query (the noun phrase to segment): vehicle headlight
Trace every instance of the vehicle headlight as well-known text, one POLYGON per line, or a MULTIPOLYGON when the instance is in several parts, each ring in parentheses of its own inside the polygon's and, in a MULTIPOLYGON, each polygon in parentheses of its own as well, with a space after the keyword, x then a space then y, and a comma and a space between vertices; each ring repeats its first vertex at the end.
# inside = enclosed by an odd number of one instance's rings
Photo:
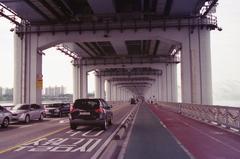
POLYGON ((24 118, 26 114, 24 113, 23 113, 19 114, 20 119, 21 118, 24 118))

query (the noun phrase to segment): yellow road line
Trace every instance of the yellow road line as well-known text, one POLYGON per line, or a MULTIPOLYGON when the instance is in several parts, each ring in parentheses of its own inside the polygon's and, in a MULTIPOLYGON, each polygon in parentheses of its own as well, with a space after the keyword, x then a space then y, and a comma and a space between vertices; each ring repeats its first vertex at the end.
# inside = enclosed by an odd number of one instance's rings
POLYGON ((20 144, 18 144, 14 146, 7 148, 3 150, 0 150, 0 154, 1 154, 11 151, 20 147, 25 144, 30 143, 36 140, 38 140, 42 138, 45 138, 51 135, 55 134, 64 130, 68 128, 69 127, 65 127, 60 129, 59 129, 46 134, 41 136, 28 141, 26 141, 20 144))

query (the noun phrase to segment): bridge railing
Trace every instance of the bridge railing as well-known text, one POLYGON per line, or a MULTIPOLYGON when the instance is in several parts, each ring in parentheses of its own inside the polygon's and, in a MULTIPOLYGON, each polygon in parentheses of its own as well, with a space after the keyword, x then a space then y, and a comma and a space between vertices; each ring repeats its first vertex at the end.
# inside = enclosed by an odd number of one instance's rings
POLYGON ((178 103, 158 102, 159 105, 167 108, 175 112, 194 119, 216 124, 219 125, 223 126, 226 128, 231 128, 238 129, 240 133, 240 108, 236 107, 219 106, 215 105, 202 105, 196 104, 178 103))

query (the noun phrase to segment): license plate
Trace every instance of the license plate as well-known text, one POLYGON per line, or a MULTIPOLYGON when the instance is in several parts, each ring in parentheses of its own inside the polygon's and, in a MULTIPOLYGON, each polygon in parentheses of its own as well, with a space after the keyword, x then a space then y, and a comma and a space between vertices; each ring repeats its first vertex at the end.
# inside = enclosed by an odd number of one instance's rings
POLYGON ((80 115, 90 115, 90 112, 80 112, 80 115))

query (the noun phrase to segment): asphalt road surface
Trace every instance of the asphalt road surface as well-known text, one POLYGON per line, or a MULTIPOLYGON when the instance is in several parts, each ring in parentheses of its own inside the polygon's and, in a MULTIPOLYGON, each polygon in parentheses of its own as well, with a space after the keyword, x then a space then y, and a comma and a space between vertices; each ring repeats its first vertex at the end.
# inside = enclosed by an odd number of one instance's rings
POLYGON ((69 128, 69 122, 67 117, 63 118, 45 118, 44 121, 35 121, 28 124, 18 123, 10 125, 7 129, 0 128, 0 159, 11 159, 28 158, 41 159, 46 158, 69 159, 80 159, 90 158, 101 149, 105 142, 117 128, 121 122, 129 113, 135 106, 131 105, 121 105, 113 108, 114 117, 113 120, 113 125, 108 128, 108 130, 104 131, 97 127, 83 126, 79 127, 75 132, 69 128))

